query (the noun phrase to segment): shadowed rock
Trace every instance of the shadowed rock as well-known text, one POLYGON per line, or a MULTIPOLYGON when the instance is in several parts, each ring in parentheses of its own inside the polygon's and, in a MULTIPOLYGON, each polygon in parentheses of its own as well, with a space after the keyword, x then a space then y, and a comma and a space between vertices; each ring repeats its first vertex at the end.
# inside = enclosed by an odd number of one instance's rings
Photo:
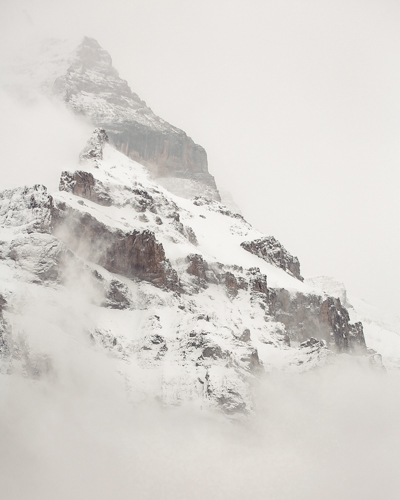
POLYGON ((223 279, 228 296, 232 298, 236 297, 238 294, 238 283, 236 278, 234 274, 228 271, 224 275, 223 279))
POLYGON ((303 342, 312 337, 325 340, 330 348, 338 352, 365 353, 366 347, 362 323, 351 324, 348 312, 341 304, 339 299, 329 297, 325 299, 321 296, 296 293, 293 297, 286 289, 269 289, 270 311, 275 320, 284 324, 290 339, 303 342))
POLYGON ((74 173, 63 171, 61 175, 59 186, 59 190, 69 192, 75 195, 89 200, 104 206, 111 206, 112 200, 102 183, 94 178, 92 174, 84 171, 75 171, 74 173))
POLYGON ((187 272, 192 275, 197 277, 200 283, 206 282, 206 272, 208 268, 207 262, 203 258, 200 254, 191 254, 187 256, 187 260, 189 264, 187 268, 187 272))
MULTIPOLYGON (((171 125, 156 115, 130 88, 127 82, 119 77, 117 70, 113 66, 110 54, 100 46, 94 38, 84 37, 82 41, 73 54, 66 72, 57 76, 52 85, 52 91, 78 114, 85 115, 97 126, 106 130, 111 142, 124 154, 148 167, 155 177, 164 178, 174 178, 205 187, 208 195, 220 200, 214 178, 208 171, 207 154, 203 147, 197 144, 183 131, 171 125)), ((81 159, 89 159, 97 156, 96 143, 93 149, 90 144, 81 159)))
POLYGON ((262 295, 266 298, 268 297, 267 276, 261 273, 259 267, 248 268, 248 273, 250 288, 253 293, 257 293, 262 295))
POLYGON ((156 239, 153 232, 146 230, 142 232, 136 230, 126 233, 119 229, 111 228, 100 222, 88 213, 83 213, 60 204, 53 211, 53 232, 58 237, 70 248, 79 255, 88 260, 102 266, 110 272, 124 275, 130 278, 139 278, 150 282, 159 287, 178 291, 179 285, 177 274, 166 258, 163 246, 156 239))
POLYGON ((298 259, 290 254, 273 236, 266 237, 251 241, 246 241, 241 243, 241 247, 269 263, 275 265, 301 281, 304 281, 300 273, 300 264, 298 259))

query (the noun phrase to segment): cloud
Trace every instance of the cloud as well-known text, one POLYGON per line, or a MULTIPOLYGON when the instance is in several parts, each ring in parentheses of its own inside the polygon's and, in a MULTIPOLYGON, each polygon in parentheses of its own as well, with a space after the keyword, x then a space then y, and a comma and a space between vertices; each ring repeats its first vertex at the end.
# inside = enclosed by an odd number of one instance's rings
POLYGON ((60 103, 53 102, 43 96, 26 94, 22 93, 24 100, 2 90, 0 94, 0 109, 2 120, 0 127, 1 142, 0 189, 39 183, 46 185, 50 191, 58 190, 59 177, 62 170, 75 167, 80 150, 84 147, 93 127, 76 117, 60 103))
POLYGON ((171 500, 189 498, 196 500, 214 499, 269 498, 276 500, 314 500, 396 498, 399 485, 397 467, 399 455, 400 433, 397 423, 400 416, 400 404, 397 397, 400 380, 398 375, 378 373, 346 356, 336 365, 300 376, 271 375, 263 381, 259 389, 257 414, 244 422, 228 422, 223 417, 182 408, 164 409, 150 404, 133 406, 127 402, 107 362, 99 363, 85 353, 70 360, 82 369, 79 386, 73 383, 52 385, 44 381, 36 382, 6 377, 1 378, 2 387, 8 384, 8 397, 0 418, 2 450, 0 455, 2 490, 8 500, 27 498, 47 500, 56 497, 60 500, 83 497, 87 500, 126 499, 131 498, 171 500))

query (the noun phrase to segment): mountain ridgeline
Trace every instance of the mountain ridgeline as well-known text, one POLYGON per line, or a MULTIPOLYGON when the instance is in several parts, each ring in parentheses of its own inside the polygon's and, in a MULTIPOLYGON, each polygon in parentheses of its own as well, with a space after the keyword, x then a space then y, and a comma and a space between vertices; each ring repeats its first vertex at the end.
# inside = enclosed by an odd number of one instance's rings
POLYGON ((44 185, 24 186, 0 192, 0 303, 0 369, 5 376, 19 375, 56 384, 76 365, 77 352, 113 370, 131 402, 156 401, 164 405, 189 405, 217 410, 235 418, 255 411, 255 384, 267 374, 281 371, 298 374, 339 361, 343 355, 375 368, 384 369, 381 356, 366 345, 363 324, 353 316, 344 291, 328 293, 329 281, 304 281, 300 271, 300 262, 279 241, 256 230, 239 214, 222 205, 214 179, 208 171, 206 152, 183 132, 156 116, 118 75, 107 52, 94 40, 86 37, 77 44, 51 40, 42 47, 40 62, 33 60, 24 68, 44 92, 60 98, 65 104, 97 126, 73 169, 60 172, 59 192, 49 193, 44 185))
POLYGON ((54 67, 51 78, 41 85, 50 93, 61 99, 76 113, 88 117, 94 125, 106 129, 111 143, 119 150, 134 160, 144 164, 155 178, 166 179, 173 178, 175 182, 169 182, 168 186, 177 189, 180 195, 201 193, 219 201, 220 197, 213 177, 208 171, 207 153, 203 147, 195 143, 186 133, 157 116, 131 89, 126 81, 120 78, 118 72, 113 66, 110 54, 100 46, 98 42, 92 38, 85 37, 80 42, 72 45, 58 40, 51 40, 44 44, 41 55, 41 61, 46 61, 54 67))
POLYGON ((254 382, 268 373, 282 369, 300 373, 331 362, 344 353, 381 365, 378 354, 367 349, 361 322, 353 323, 340 299, 316 292, 303 282, 298 261, 275 238, 263 236, 238 214, 232 212, 216 200, 199 196, 189 200, 172 195, 149 177, 147 169, 110 147, 106 130, 97 128, 82 152, 77 170, 60 172, 60 191, 50 195, 44 186, 23 187, 0 192, 1 266, 7 280, 2 283, 0 344, 3 374, 23 373, 35 378, 54 377, 62 360, 45 338, 32 347, 28 325, 35 325, 35 310, 45 310, 40 319, 43 329, 54 329, 54 315, 47 312, 56 309, 58 334, 68 345, 71 336, 83 349, 94 350, 101 361, 113 360, 132 401, 155 399, 167 405, 192 404, 222 410, 227 416, 245 415, 254 410, 254 382), (71 308, 70 290, 79 298, 79 309, 73 322, 64 320, 71 308), (30 306, 25 305, 28 293, 30 306))

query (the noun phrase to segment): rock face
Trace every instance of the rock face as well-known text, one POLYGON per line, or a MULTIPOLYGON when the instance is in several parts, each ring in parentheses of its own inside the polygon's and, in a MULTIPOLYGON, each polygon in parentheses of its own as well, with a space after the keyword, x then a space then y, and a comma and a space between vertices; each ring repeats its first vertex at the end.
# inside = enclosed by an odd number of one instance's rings
POLYGON ((270 236, 252 241, 246 241, 241 244, 242 248, 270 263, 273 264, 287 272, 301 281, 304 281, 300 273, 300 264, 298 258, 293 256, 285 249, 281 243, 277 241, 274 237, 270 236))
POLYGON ((269 295, 270 312, 276 320, 284 324, 291 340, 303 342, 310 337, 325 340, 330 348, 338 352, 366 352, 366 347, 362 323, 351 324, 348 312, 342 305, 339 299, 331 297, 324 298, 320 296, 297 293, 294 297, 287 291, 283 289, 271 289, 269 295))
POLYGON ((73 173, 65 171, 62 172, 59 186, 59 190, 69 192, 98 204, 105 206, 111 206, 112 201, 109 195, 100 181, 96 180, 91 173, 80 171, 76 171, 73 173))
POLYGON ((265 312, 267 321, 276 321, 284 326, 283 334, 288 342, 304 343, 311 338, 321 341, 332 351, 339 353, 367 353, 362 323, 358 322, 351 324, 349 314, 338 298, 299 293, 293 294, 284 289, 268 288, 266 275, 262 274, 259 268, 250 268, 246 270, 238 266, 229 267, 221 265, 217 266, 211 266, 199 255, 194 254, 188 256, 189 265, 187 269, 187 273, 194 276, 194 283, 200 285, 197 292, 202 288, 207 289, 211 283, 217 283, 225 287, 226 294, 233 301, 238 297, 240 290, 250 292, 252 302, 259 305, 265 312))
POLYGON ((103 267, 113 273, 121 274, 129 278, 137 278, 148 281, 157 286, 175 290, 179 288, 177 275, 166 259, 163 245, 157 242, 154 233, 146 230, 142 232, 136 231, 126 232, 108 227, 89 214, 69 208, 62 204, 58 204, 52 211, 52 232, 57 236, 72 250, 82 257, 103 267))
POLYGON ((79 157, 80 162, 91 160, 97 161, 103 159, 103 153, 104 145, 109 142, 108 136, 105 130, 100 128, 95 129, 86 146, 80 154, 79 157))
POLYGON ((330 326, 331 330, 331 337, 333 333, 335 344, 339 352, 343 352, 366 351, 366 345, 364 336, 362 323, 358 322, 354 324, 350 324, 350 319, 348 311, 342 306, 339 299, 328 297, 321 305, 320 314, 321 322, 330 326))
POLYGON ((51 225, 51 216, 52 198, 47 192, 47 187, 37 184, 32 187, 23 187, 4 191, 0 193, 0 225, 5 228, 23 227, 26 232, 48 232, 51 225))
MULTIPOLYGON (((60 98, 76 113, 88 117, 94 125, 106 130, 111 142, 123 153, 146 166, 156 178, 167 178, 179 179, 179 185, 173 182, 168 183, 168 189, 173 191, 176 187, 181 195, 186 191, 206 192, 208 197, 220 200, 214 178, 208 171, 207 154, 203 147, 197 144, 181 130, 173 126, 154 114, 152 110, 130 88, 127 82, 119 77, 117 70, 113 67, 111 56, 93 38, 85 37, 77 43, 52 39, 44 45, 38 62, 29 66, 30 78, 39 80, 39 86, 60 98), (47 77, 43 77, 43 63, 44 59, 50 70, 47 77)), ((85 155, 92 155, 90 148, 85 155)))
POLYGON ((0 192, 0 371, 7 374, 17 372, 28 378, 55 377, 60 356, 58 345, 70 345, 63 352, 76 352, 76 346, 93 350, 103 361, 111 358, 124 386, 134 401, 154 399, 166 405, 192 404, 217 409, 230 416, 245 415, 254 410, 254 387, 264 374, 278 370, 301 372, 319 367, 343 354, 371 357, 372 366, 379 366, 378 354, 366 350, 362 324, 350 322, 348 313, 340 300, 323 293, 315 294, 301 281, 296 259, 274 240, 264 237, 238 214, 233 213, 217 201, 199 197, 191 202, 174 197, 149 178, 147 170, 110 146, 101 130, 95 130, 77 171, 62 172, 59 192, 50 196, 42 185, 0 192), (269 284, 270 264, 283 268, 290 276, 275 273, 289 289, 269 284), (258 267, 253 267, 254 257, 242 250, 245 237, 248 249, 260 257, 258 267), (40 347, 41 330, 50 332, 40 347), (53 335, 61 336, 52 343, 53 335))
POLYGON ((204 260, 201 255, 195 254, 191 254, 186 258, 189 264, 187 270, 189 274, 194 276, 198 278, 198 283, 204 286, 207 280, 207 275, 206 273, 208 269, 208 265, 204 260))

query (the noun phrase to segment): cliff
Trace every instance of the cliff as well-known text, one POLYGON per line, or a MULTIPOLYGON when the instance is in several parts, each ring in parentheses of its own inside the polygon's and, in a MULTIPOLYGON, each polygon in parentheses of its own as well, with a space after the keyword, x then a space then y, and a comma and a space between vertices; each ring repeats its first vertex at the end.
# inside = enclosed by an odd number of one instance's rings
POLYGON ((38 56, 19 68, 19 72, 26 72, 31 85, 36 85, 48 95, 53 95, 60 99, 77 114, 87 117, 96 126, 106 129, 111 143, 120 151, 132 159, 146 166, 155 178, 164 179, 169 190, 178 192, 181 196, 188 192, 189 197, 200 193, 217 200, 221 200, 213 176, 209 173, 206 150, 196 143, 183 131, 160 118, 131 89, 126 81, 121 78, 113 66, 110 54, 100 46, 98 42, 92 38, 85 37, 78 41, 47 40, 43 45, 38 56))
POLYGON ((216 201, 201 197, 189 200, 172 196, 150 177, 145 168, 109 146, 106 131, 97 128, 82 153, 76 170, 60 172, 60 192, 49 194, 44 186, 23 187, 0 192, 0 270, 5 279, 1 281, 0 352, 3 370, 11 375, 22 372, 33 378, 60 377, 62 364, 68 360, 56 350, 58 345, 71 345, 71 338, 85 353, 95 352, 100 364, 112 358, 116 372, 133 401, 157 400, 166 405, 189 404, 217 409, 230 416, 244 415, 254 410, 254 387, 266 374, 281 371, 300 373, 335 362, 343 355, 352 355, 362 362, 379 364, 379 357, 367 350, 361 322, 352 323, 343 303, 337 298, 318 293, 300 280, 300 263, 275 240, 264 236, 243 218, 216 201), (36 311, 40 311, 40 332, 55 331, 60 339, 54 344, 36 330, 36 311))

